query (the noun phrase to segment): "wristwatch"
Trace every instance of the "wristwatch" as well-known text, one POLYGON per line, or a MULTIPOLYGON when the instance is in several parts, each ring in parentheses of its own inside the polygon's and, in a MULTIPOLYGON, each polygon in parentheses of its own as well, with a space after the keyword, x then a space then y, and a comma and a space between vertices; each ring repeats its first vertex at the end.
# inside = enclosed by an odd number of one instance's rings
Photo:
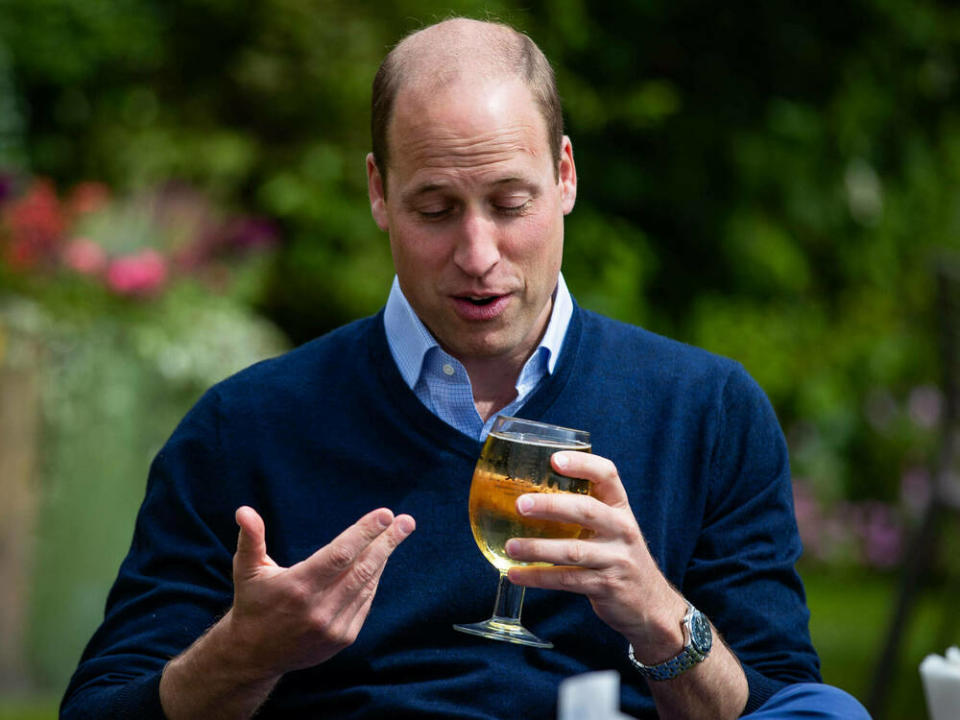
POLYGON ((659 664, 648 666, 638 661, 635 657, 632 645, 628 645, 628 657, 636 669, 648 679, 660 681, 672 679, 706 659, 712 647, 712 632, 710 624, 706 617, 687 600, 687 611, 681 622, 683 628, 685 645, 678 655, 659 664))

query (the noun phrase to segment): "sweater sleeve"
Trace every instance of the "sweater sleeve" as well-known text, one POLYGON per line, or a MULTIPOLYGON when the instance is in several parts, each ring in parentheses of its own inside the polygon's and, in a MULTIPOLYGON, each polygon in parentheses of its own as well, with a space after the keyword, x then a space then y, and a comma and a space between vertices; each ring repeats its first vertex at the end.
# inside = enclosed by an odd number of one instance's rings
POLYGON ((164 718, 158 693, 160 676, 166 662, 187 647, 228 608, 232 597, 232 550, 225 540, 236 533, 231 511, 214 502, 223 486, 218 402, 215 391, 209 391, 187 415, 151 464, 145 497, 137 517, 132 544, 108 597, 104 620, 88 644, 60 705, 63 720, 115 717, 164 718))
POLYGON ((706 612, 741 661, 750 689, 746 712, 753 711, 788 682, 819 682, 819 661, 810 641, 805 593, 794 565, 802 552, 793 507, 789 460, 785 440, 771 405, 762 390, 737 364, 724 381, 716 413, 714 441, 710 456, 709 488, 701 532, 683 586, 691 601, 706 612))

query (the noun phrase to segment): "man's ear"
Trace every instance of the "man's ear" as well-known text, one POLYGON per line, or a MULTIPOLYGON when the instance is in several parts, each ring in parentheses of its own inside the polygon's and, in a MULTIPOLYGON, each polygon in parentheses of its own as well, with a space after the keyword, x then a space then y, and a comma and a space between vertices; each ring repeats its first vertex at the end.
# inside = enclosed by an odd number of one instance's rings
POLYGON ((382 231, 387 231, 389 227, 384 188, 384 180, 376 164, 373 153, 369 153, 366 157, 366 167, 368 182, 368 191, 372 215, 375 222, 382 231))
POLYGON ((565 215, 572 211, 576 200, 577 184, 577 177, 572 148, 572 142, 568 136, 564 136, 562 142, 559 169, 559 180, 562 190, 562 208, 565 215))

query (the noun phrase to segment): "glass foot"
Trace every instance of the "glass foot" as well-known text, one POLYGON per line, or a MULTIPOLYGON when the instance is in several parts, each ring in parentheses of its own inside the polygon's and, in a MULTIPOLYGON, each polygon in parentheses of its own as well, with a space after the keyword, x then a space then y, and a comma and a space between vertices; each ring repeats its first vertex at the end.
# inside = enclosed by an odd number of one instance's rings
POLYGON ((540 648, 550 649, 554 647, 551 642, 542 640, 520 624, 507 618, 500 618, 494 617, 485 621, 471 624, 457 624, 452 626, 455 630, 469 634, 506 642, 540 648))

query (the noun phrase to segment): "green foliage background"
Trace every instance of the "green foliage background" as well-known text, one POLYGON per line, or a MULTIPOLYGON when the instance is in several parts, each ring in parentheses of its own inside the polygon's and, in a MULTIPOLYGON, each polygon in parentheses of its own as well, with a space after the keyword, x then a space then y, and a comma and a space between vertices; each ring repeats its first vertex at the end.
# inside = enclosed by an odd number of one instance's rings
POLYGON ((907 403, 913 389, 939 382, 932 264, 938 252, 960 246, 960 9, 951 2, 888 0, 699 3, 688 0, 440 2, 418 0, 0 0, 0 163, 52 177, 63 186, 87 178, 134 190, 171 177, 191 181, 227 205, 279 218, 286 240, 256 305, 297 343, 382 306, 392 273, 388 244, 369 218, 363 166, 368 140, 369 83, 385 51, 404 33, 453 13, 507 20, 530 33, 557 69, 580 178, 577 208, 568 221, 564 273, 582 305, 739 359, 769 393, 790 440, 796 477, 807 479, 824 501, 872 498, 895 503, 905 470, 929 463, 934 445, 930 430, 910 421, 907 403))
POLYGON ((738 358, 766 388, 793 438, 799 474, 814 476, 822 492, 895 499, 907 437, 887 437, 864 421, 863 404, 878 391, 901 403, 911 387, 938 379, 932 320, 931 249, 956 246, 960 237, 960 120, 957 97, 960 15, 951 3, 860 0, 837 3, 768 3, 740 0, 717 6, 688 2, 372 2, 368 0, 100 0, 0 0, 0 72, 6 132, 22 134, 22 163, 65 184, 89 177, 132 188, 172 177, 197 183, 222 201, 281 219, 287 240, 259 306, 298 342, 381 306, 392 271, 386 241, 369 219, 364 177, 370 81, 385 50, 404 33, 454 12, 508 20, 529 32, 556 65, 581 178, 578 206, 569 223, 565 273, 581 304, 738 358), (891 442, 896 452, 871 450, 891 442))

